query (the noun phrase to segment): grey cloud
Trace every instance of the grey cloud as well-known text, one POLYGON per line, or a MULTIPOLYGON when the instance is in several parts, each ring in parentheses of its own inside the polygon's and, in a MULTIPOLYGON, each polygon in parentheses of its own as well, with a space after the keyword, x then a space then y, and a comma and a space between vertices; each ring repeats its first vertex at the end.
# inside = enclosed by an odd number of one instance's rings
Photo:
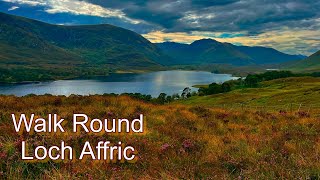
POLYGON ((193 5, 201 7, 207 7, 214 6, 225 5, 234 3, 239 1, 241 0, 214 0, 210 1, 202 0, 193 0, 192 3, 193 5))
POLYGON ((204 11, 194 11, 194 15, 201 18, 196 19, 198 26, 190 26, 190 22, 186 19, 182 19, 177 29, 184 28, 188 30, 196 30, 219 31, 246 31, 259 33, 265 31, 286 27, 294 28, 295 27, 301 27, 305 28, 314 25, 316 18, 319 18, 320 7, 317 5, 310 4, 303 2, 280 2, 282 1, 274 2, 270 2, 266 3, 262 1, 243 1, 224 6, 212 7, 204 11), (206 14, 211 14, 215 17, 211 19, 206 18, 206 14))
POLYGON ((320 17, 320 1, 308 0, 219 0, 162 0, 144 1, 140 0, 132 1, 127 0, 115 1, 89 0, 91 2, 106 7, 120 9, 130 18, 143 20, 147 23, 154 26, 154 29, 163 30, 167 32, 214 31, 235 32, 246 31, 253 35, 265 32, 270 30, 279 29, 284 27, 295 28, 314 29, 319 28, 320 24, 316 19, 320 17))

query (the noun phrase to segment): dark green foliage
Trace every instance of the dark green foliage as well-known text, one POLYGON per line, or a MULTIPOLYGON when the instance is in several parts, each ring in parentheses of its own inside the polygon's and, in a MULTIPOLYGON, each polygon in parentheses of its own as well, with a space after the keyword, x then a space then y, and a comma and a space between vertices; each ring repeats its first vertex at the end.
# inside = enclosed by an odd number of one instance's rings
POLYGON ((166 102, 170 102, 174 100, 173 99, 172 96, 167 96, 166 98, 166 102))
MULTIPOLYGON (((145 102, 150 102, 156 104, 162 104, 169 103, 180 98, 180 96, 178 94, 170 96, 166 96, 168 95, 164 93, 160 93, 158 97, 157 98, 153 98, 151 95, 147 95, 139 93, 123 93, 119 95, 121 96, 126 95, 124 96, 129 96, 135 99, 144 101, 145 102)), ((106 96, 120 96, 117 94, 113 93, 107 94, 107 93, 103 95, 106 96)))
POLYGON ((257 74, 253 75, 249 74, 245 79, 245 86, 248 87, 257 87, 259 82, 265 81, 282 78, 293 77, 301 76, 301 74, 293 74, 292 72, 288 71, 269 71, 262 74, 257 74))
POLYGON ((38 81, 52 80, 52 74, 47 73, 45 70, 37 69, 14 69, 8 70, 10 69, 4 69, 0 68, 0 82, 5 83, 14 82, 18 82, 27 81, 31 79, 40 80, 38 81))
POLYGON ((310 74, 312 75, 310 76, 315 77, 320 77, 320 72, 315 72, 310 74))
POLYGON ((227 82, 226 82, 221 85, 222 91, 223 92, 227 92, 231 91, 231 83, 227 82))
POLYGON ((139 93, 124 93, 120 95, 126 95, 132 97, 136 99, 142 100, 148 102, 150 102, 152 100, 152 96, 151 95, 147 95, 139 93))
POLYGON ((172 95, 172 99, 175 100, 176 99, 180 99, 180 95, 177 93, 176 93, 172 95))
POLYGON ((181 95, 182 98, 187 98, 191 97, 191 89, 188 87, 184 88, 184 89, 181 95))
POLYGON ((221 84, 214 83, 210 84, 207 88, 203 87, 199 88, 198 93, 200 95, 208 95, 222 93, 228 92, 234 89, 247 88, 252 88, 259 87, 259 83, 265 81, 266 81, 283 78, 292 77, 300 77, 307 76, 320 77, 320 73, 318 72, 313 73, 309 74, 295 74, 289 71, 270 71, 260 74, 249 74, 246 78, 242 79, 232 80, 225 82, 221 84))
POLYGON ((244 79, 246 87, 257 87, 258 85, 259 80, 260 80, 258 76, 257 75, 253 75, 249 74, 245 79, 245 81, 244 79))
POLYGON ((168 96, 164 93, 160 93, 160 94, 157 99, 157 102, 161 104, 164 104, 165 103, 167 98, 165 97, 168 96))
POLYGON ((64 69, 63 67, 59 69, 60 68, 55 68, 49 69, 43 68, 21 67, 9 68, 5 69, 0 67, 0 83, 6 83, 19 82, 19 83, 31 81, 46 81, 60 79, 72 78, 77 77, 86 78, 99 75, 100 76, 105 76, 112 72, 112 70, 105 69, 101 68, 92 68, 88 69, 84 68, 64 69))
POLYGON ((231 91, 231 82, 225 82, 221 84, 213 83, 208 86, 208 88, 201 87, 198 91, 199 95, 206 95, 217 94, 231 91))
POLYGON ((217 94, 222 92, 222 90, 221 85, 216 83, 213 83, 209 85, 208 92, 210 94, 217 94))

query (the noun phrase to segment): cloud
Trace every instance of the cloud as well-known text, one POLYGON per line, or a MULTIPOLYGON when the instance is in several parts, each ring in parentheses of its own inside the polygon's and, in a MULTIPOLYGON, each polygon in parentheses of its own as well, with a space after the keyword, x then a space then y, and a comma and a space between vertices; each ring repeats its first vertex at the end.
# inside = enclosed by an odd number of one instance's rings
POLYGON ((214 0, 210 1, 196 0, 160 0, 146 1, 138 0, 134 1, 124 0, 111 2, 98 0, 90 0, 93 4, 97 4, 104 7, 109 7, 121 9, 129 17, 142 20, 154 25, 159 30, 163 30, 167 32, 186 32, 197 31, 230 32, 247 31, 252 34, 261 33, 270 30, 280 29, 286 27, 291 27, 307 28, 312 26, 315 22, 314 19, 320 18, 320 1, 308 0, 270 0, 266 1, 258 0, 214 0))
POLYGON ((196 40, 207 38, 212 38, 218 41, 230 43, 238 45, 255 46, 260 46, 271 47, 283 52, 291 54, 302 54, 309 55, 317 51, 320 46, 320 38, 314 38, 319 36, 319 32, 316 30, 303 30, 285 29, 280 30, 272 31, 252 36, 244 35, 243 32, 237 33, 233 35, 230 34, 226 36, 225 33, 201 32, 193 32, 189 33, 183 32, 168 33, 160 31, 156 31, 145 34, 143 36, 148 39, 152 42, 157 43, 166 41, 170 41, 184 43, 191 43, 196 40))
POLYGON ((160 42, 169 40, 174 41, 188 43, 204 38, 214 38, 226 42, 237 44, 242 44, 252 46, 264 46, 273 47, 285 52, 293 54, 301 53, 304 54, 309 54, 320 48, 319 41, 314 38, 320 36, 320 1, 308 0, 270 0, 266 1, 258 0, 216 0, 212 1, 192 0, 172 0, 134 1, 124 0, 111 3, 99 0, 91 0, 91 2, 103 6, 108 6, 122 9, 129 17, 137 19, 142 19, 150 24, 154 24, 154 29, 148 33, 144 33, 144 36, 153 42, 160 42))
POLYGON ((297 28, 305 28, 311 26, 316 22, 313 20, 320 17, 320 4, 306 0, 287 1, 283 0, 277 1, 272 0, 268 1, 244 0, 221 6, 215 6, 198 9, 190 9, 189 11, 185 11, 182 17, 178 19, 175 27, 167 31, 178 31, 183 29, 183 31, 223 31, 234 32, 246 30, 252 34, 258 33, 262 33, 266 31, 280 29, 286 27, 297 28))
POLYGON ((218 6, 231 4, 237 2, 241 0, 219 0, 209 1, 197 0, 193 0, 192 3, 192 5, 203 7, 218 6))
POLYGON ((12 11, 18 9, 20 7, 16 6, 12 6, 12 7, 8 9, 8 11, 12 11))
POLYGON ((143 21, 141 21, 130 18, 128 18, 125 14, 125 13, 118 9, 115 9, 107 8, 97 5, 85 1, 75 0, 21 0, 2 0, 2 1, 19 4, 23 4, 33 6, 41 6, 45 7, 45 11, 48 13, 52 14, 61 13, 68 13, 78 15, 85 15, 102 17, 109 18, 117 18, 122 19, 122 20, 133 24, 137 24, 143 21))
POLYGON ((104 1, 100 0, 2 0, 2 1, 35 6, 44 6, 47 13, 69 13, 79 15, 88 15, 93 16, 119 18, 119 20, 126 21, 134 24, 143 23, 153 25, 153 30, 160 30, 168 32, 190 32, 194 31, 233 32, 246 31, 252 35, 267 32, 267 31, 281 29, 286 27, 290 28, 313 29, 319 28, 320 24, 314 20, 320 18, 320 1, 308 0, 270 0, 266 1, 258 0, 214 0, 210 1, 196 0, 155 0, 151 1, 139 0, 104 1))
MULTIPOLYGON (((154 0, 150 1, 140 0, 122 0, 118 1, 96 0, 0 0, 1 1, 10 2, 17 6, 21 4, 40 7, 51 16, 64 13, 68 14, 90 16, 92 20, 95 17, 102 17, 91 22, 105 23, 109 23, 133 30, 139 33, 142 33, 152 41, 161 39, 164 40, 168 38, 180 40, 179 42, 189 42, 203 37, 222 38, 231 42, 237 40, 236 44, 243 43, 239 40, 244 40, 243 44, 250 45, 249 41, 254 44, 276 46, 282 50, 292 53, 295 46, 298 54, 302 52, 308 54, 317 48, 320 49, 318 41, 310 40, 320 36, 320 1, 310 0, 209 0, 154 0), (283 36, 278 33, 289 33, 288 38, 292 38, 292 44, 289 39, 281 42, 288 43, 280 46, 280 40, 275 39, 283 36), (302 32, 309 32, 304 39, 302 32), (296 39, 301 40, 300 44, 296 39), (216 37, 220 34, 221 37, 216 37)), ((82 22, 87 23, 91 21, 87 18, 82 22)), ((81 24, 81 19, 77 19, 76 23, 81 24)))
POLYGON ((32 6, 33 6, 43 5, 41 6, 46 5, 45 1, 41 0, 2 0, 2 1, 11 3, 24 4, 32 6))

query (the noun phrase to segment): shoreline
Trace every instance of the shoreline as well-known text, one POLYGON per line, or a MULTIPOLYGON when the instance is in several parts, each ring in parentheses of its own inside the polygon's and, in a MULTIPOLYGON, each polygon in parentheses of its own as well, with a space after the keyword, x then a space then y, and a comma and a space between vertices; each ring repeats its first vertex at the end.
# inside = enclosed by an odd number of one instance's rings
POLYGON ((51 80, 35 81, 30 81, 12 82, 0 82, 0 86, 5 85, 15 85, 32 84, 41 83, 58 81, 63 80, 89 80, 94 79, 98 77, 107 77, 113 74, 142 74, 154 72, 167 71, 184 71, 203 72, 208 72, 213 74, 226 75, 231 75, 231 77, 240 77, 233 73, 222 73, 224 72, 219 73, 215 73, 210 71, 204 70, 178 69, 167 69, 165 70, 147 71, 142 70, 132 71, 118 71, 111 73, 108 74, 110 75, 102 75, 90 76, 86 77, 80 76, 69 77, 52 79, 51 80))

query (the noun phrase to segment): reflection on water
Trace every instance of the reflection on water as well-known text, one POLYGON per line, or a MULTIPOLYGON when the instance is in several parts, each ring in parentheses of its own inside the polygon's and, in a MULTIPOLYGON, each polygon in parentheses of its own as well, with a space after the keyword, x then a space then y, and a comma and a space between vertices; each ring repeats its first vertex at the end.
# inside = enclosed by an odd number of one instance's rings
MULTIPOLYGON (((0 94, 11 94, 21 96, 33 93, 38 95, 42 94, 65 95, 77 94, 82 95, 96 94, 113 93, 121 94, 126 92, 131 93, 136 93, 149 94, 153 96, 157 96, 162 92, 170 95, 175 93, 179 93, 186 87, 190 87, 196 84, 208 84, 214 82, 223 82, 234 78, 227 74, 214 74, 209 72, 189 71, 161 71, 142 74, 115 74, 105 77, 98 77, 92 80, 83 80, 79 79, 71 80, 62 80, 47 82, 13 85, 0 85, 0 94)), ((191 89, 195 90, 197 89, 193 88, 191 89)))

